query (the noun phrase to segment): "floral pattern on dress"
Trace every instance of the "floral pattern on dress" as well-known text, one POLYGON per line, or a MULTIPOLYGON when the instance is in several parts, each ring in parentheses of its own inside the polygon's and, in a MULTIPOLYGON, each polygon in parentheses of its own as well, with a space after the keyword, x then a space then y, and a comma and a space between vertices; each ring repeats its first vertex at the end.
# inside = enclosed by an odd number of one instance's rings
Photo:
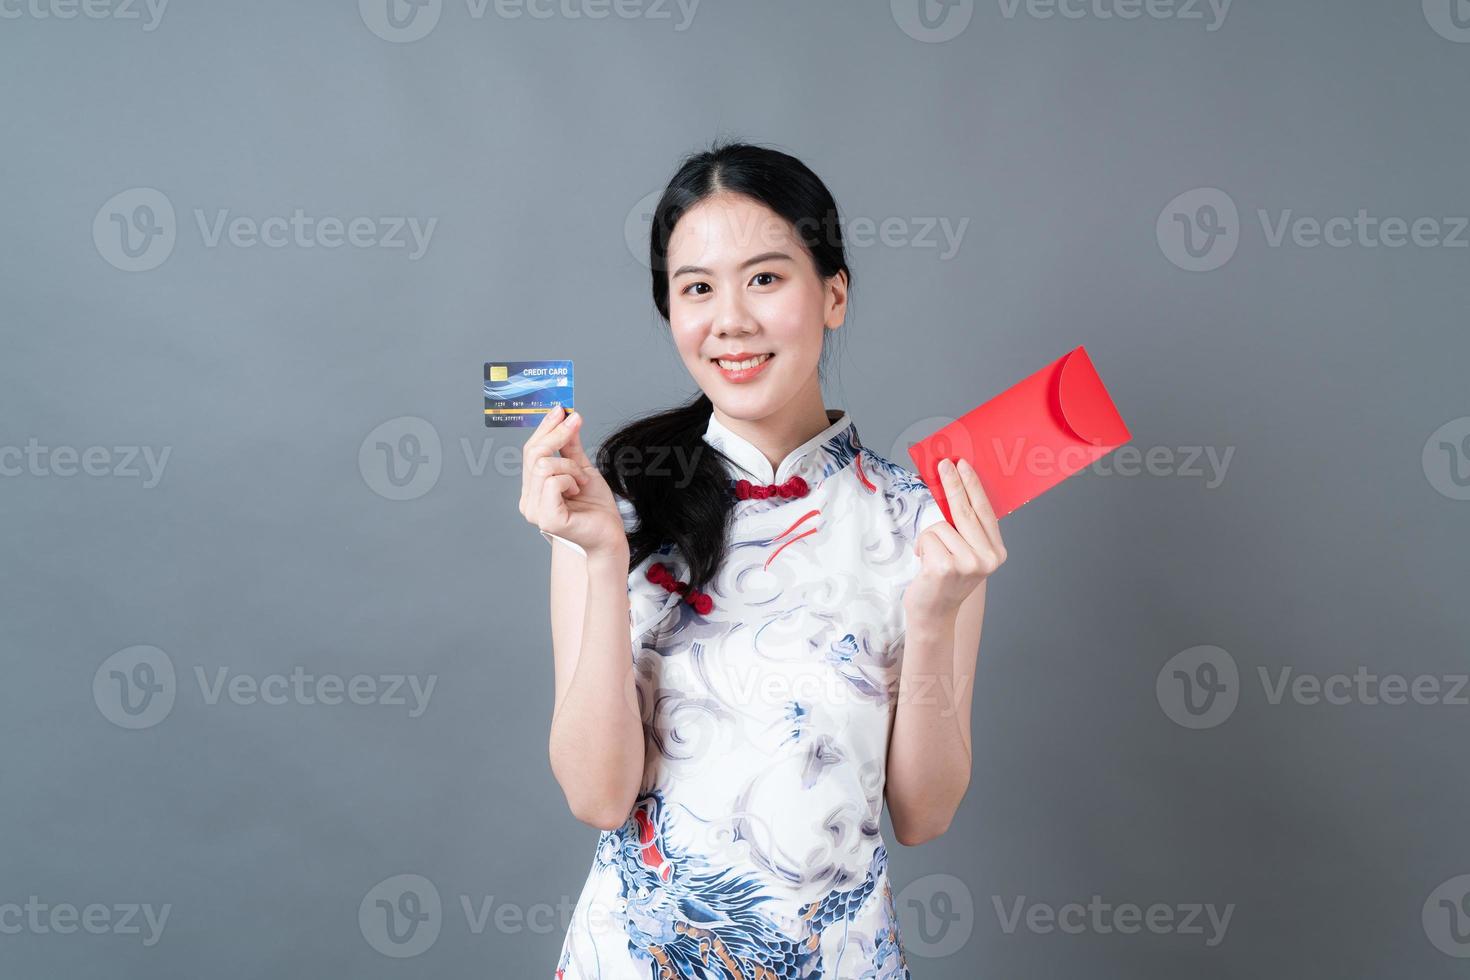
POLYGON ((944 517, 918 477, 865 449, 846 413, 828 412, 829 426, 773 467, 761 452, 710 415, 704 441, 727 456, 730 479, 768 485, 800 475, 809 485, 805 496, 753 498, 736 501, 726 560, 706 590, 714 605, 705 615, 646 577, 647 566, 660 561, 680 580, 689 567, 670 546, 629 570, 631 656, 645 735, 645 771, 634 811, 618 830, 603 831, 558 958, 558 980, 661 980, 687 977, 714 980, 904 980, 908 979, 881 828, 887 745, 902 662, 902 592, 919 567, 913 548, 920 531, 944 517))

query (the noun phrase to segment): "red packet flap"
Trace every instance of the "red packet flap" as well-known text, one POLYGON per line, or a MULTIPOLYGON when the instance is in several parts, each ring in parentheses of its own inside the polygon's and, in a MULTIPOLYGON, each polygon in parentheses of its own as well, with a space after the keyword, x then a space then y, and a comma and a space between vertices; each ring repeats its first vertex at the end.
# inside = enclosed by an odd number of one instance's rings
POLYGON ((996 515, 1001 518, 1128 441, 1132 437, 1083 347, 1079 347, 909 448, 919 476, 930 488, 946 519, 954 523, 937 469, 940 459, 967 459, 974 467, 996 515))

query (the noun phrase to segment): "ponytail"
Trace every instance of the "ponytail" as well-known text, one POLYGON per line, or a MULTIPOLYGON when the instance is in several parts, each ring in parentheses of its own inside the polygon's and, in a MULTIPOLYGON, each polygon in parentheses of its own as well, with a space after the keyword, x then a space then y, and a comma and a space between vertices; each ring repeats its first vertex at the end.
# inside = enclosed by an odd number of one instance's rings
POLYGON ((629 532, 630 570, 666 544, 672 544, 689 565, 689 586, 702 592, 718 573, 725 548, 734 501, 723 454, 703 440, 712 408, 709 397, 702 395, 680 407, 640 417, 609 437, 598 450, 596 464, 613 491, 631 502, 638 516, 637 528, 629 532))

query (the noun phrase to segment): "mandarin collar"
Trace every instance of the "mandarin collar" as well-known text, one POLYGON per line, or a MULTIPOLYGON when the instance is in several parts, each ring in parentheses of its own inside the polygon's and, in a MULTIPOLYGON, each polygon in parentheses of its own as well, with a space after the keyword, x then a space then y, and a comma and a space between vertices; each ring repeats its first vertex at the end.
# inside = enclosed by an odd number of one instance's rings
POLYGON ((757 447, 720 422, 712 410, 703 437, 706 442, 729 458, 733 466, 732 478, 746 478, 760 484, 779 484, 798 474, 810 485, 815 486, 821 479, 850 462, 860 445, 855 424, 844 409, 827 409, 828 426, 789 453, 774 472, 769 461, 757 447))

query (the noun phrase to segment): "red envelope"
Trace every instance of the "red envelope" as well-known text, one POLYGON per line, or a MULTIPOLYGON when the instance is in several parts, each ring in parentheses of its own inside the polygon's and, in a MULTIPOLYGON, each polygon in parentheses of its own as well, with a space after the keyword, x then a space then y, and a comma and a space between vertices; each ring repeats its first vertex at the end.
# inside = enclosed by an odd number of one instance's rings
POLYGON ((1131 435, 1083 347, 1079 346, 1068 354, 908 448, 919 475, 932 492, 946 519, 954 523, 937 466, 941 459, 967 459, 975 469, 997 517, 1003 517, 1131 439, 1131 435))

